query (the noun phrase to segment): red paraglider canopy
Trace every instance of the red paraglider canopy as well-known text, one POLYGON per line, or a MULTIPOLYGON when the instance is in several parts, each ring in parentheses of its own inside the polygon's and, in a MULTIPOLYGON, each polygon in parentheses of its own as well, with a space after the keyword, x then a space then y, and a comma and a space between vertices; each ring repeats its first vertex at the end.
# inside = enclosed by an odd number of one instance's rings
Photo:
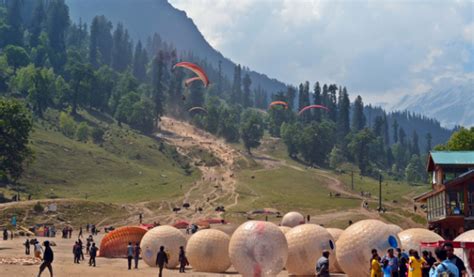
POLYGON ((288 109, 288 104, 286 102, 282 101, 274 101, 270 103, 269 108, 270 108, 276 105, 280 105, 285 107, 285 109, 288 109))
MULTIPOLYGON (((193 63, 187 62, 180 62, 176 64, 175 64, 173 68, 180 67, 186 68, 190 70, 196 74, 198 78, 202 81, 205 87, 207 87, 209 83, 209 80, 206 74, 202 68, 197 65, 193 63)), ((193 82, 189 78, 186 82, 193 82)))
POLYGON ((327 111, 328 111, 330 110, 326 107, 321 105, 310 105, 305 107, 299 111, 298 115, 300 115, 307 110, 312 109, 318 108, 319 109, 323 109, 327 111))

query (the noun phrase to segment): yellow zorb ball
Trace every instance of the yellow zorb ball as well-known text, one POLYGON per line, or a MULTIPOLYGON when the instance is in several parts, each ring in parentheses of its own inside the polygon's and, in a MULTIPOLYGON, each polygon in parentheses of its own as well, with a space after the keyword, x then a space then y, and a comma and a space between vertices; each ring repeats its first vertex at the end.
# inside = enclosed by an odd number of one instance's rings
POLYGON ((301 214, 297 212, 289 212, 283 216, 281 223, 282 226, 286 226, 291 228, 301 224, 304 224, 305 222, 304 216, 301 214))
POLYGON ((262 221, 249 221, 239 226, 234 233, 231 238, 229 246, 229 255, 234 268, 241 274, 248 277, 257 276, 268 276, 277 275, 283 268, 287 259, 288 253, 288 246, 285 236, 279 228, 273 223, 262 221))
POLYGON ((337 252, 336 253, 338 263, 345 274, 349 276, 368 276, 371 257, 372 257, 371 250, 376 249, 381 257, 388 249, 392 248, 394 249, 400 247, 400 243, 396 233, 384 223, 382 221, 369 219, 357 222, 346 228, 339 238, 336 243, 337 252))
POLYGON ((231 265, 228 252, 230 238, 227 234, 221 231, 213 229, 205 229, 207 230, 202 230, 192 235, 187 244, 186 251, 189 262, 195 271, 216 273, 225 272, 231 265))
POLYGON ((288 242, 288 259, 286 265, 288 272, 295 275, 314 275, 316 262, 322 255, 323 250, 328 250, 332 255, 334 252, 335 246, 333 238, 327 230, 319 225, 311 224, 304 224, 293 228, 285 234, 288 242))
POLYGON ((176 228, 169 226, 158 226, 148 231, 143 237, 141 241, 140 246, 142 250, 142 258, 146 264, 152 267, 156 267, 156 259, 160 246, 164 246, 165 252, 169 254, 167 268, 174 268, 178 265, 179 251, 180 246, 186 247, 186 239, 183 233, 176 228))

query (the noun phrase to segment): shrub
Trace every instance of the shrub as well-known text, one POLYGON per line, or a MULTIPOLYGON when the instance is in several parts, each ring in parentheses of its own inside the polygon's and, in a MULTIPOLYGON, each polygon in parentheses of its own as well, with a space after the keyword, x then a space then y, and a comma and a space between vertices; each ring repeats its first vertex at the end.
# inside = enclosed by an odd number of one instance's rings
POLYGON ((34 206, 33 209, 36 213, 40 213, 44 211, 44 207, 39 203, 41 202, 37 202, 34 206))
POLYGON ((94 143, 98 144, 103 142, 104 141, 103 137, 104 135, 104 131, 102 129, 98 128, 93 128, 91 134, 92 138, 94 143))
POLYGON ((89 132, 89 128, 87 124, 88 123, 82 122, 78 125, 76 132, 76 138, 80 141, 85 142, 88 140, 89 132))
POLYGON ((73 118, 66 113, 65 112, 61 112, 59 117, 60 125, 61 132, 66 136, 71 138, 74 137, 74 136, 76 132, 76 123, 75 123, 73 118))

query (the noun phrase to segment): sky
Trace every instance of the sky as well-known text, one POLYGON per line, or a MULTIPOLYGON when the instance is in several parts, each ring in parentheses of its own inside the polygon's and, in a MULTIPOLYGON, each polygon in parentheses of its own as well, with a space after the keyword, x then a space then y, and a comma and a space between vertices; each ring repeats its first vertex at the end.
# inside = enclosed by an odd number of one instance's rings
POLYGON ((325 0, 169 0, 172 5, 186 12, 212 46, 234 61, 289 84, 296 85, 307 80, 311 82, 334 83, 346 86, 352 97, 360 93, 369 103, 395 103, 402 95, 423 93, 440 85, 472 81, 474 77, 474 2, 457 0, 447 1, 423 0, 411 1, 401 0, 397 1, 325 0))

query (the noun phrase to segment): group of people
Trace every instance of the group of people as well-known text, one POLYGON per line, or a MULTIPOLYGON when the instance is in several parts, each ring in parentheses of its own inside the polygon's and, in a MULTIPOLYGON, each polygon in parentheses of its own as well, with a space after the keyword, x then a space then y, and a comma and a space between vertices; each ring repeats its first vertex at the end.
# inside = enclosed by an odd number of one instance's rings
MULTIPOLYGON (((164 268, 168 263, 170 258, 169 253, 165 251, 165 247, 164 246, 160 246, 160 248, 157 254, 156 261, 156 265, 158 266, 159 270, 159 277, 162 277, 162 273, 164 268)), ((180 245, 179 252, 179 259, 178 257, 179 265, 179 272, 181 273, 185 273, 185 267, 189 265, 189 263, 185 253, 184 247, 180 245)))
POLYGON ((386 255, 381 258, 376 249, 372 249, 372 256, 370 264, 370 277, 436 277, 441 276, 458 277, 462 277, 466 276, 466 268, 462 260, 454 254, 454 249, 452 243, 447 242, 441 247, 435 249, 435 255, 436 259, 432 256, 431 252, 423 251, 421 258, 417 250, 411 249, 408 254, 397 248, 395 254, 393 249, 389 249, 386 255))
POLYGON ((62 229, 62 237, 63 239, 67 239, 72 237, 72 233, 73 231, 72 227, 69 226, 68 228, 67 226, 62 229))

